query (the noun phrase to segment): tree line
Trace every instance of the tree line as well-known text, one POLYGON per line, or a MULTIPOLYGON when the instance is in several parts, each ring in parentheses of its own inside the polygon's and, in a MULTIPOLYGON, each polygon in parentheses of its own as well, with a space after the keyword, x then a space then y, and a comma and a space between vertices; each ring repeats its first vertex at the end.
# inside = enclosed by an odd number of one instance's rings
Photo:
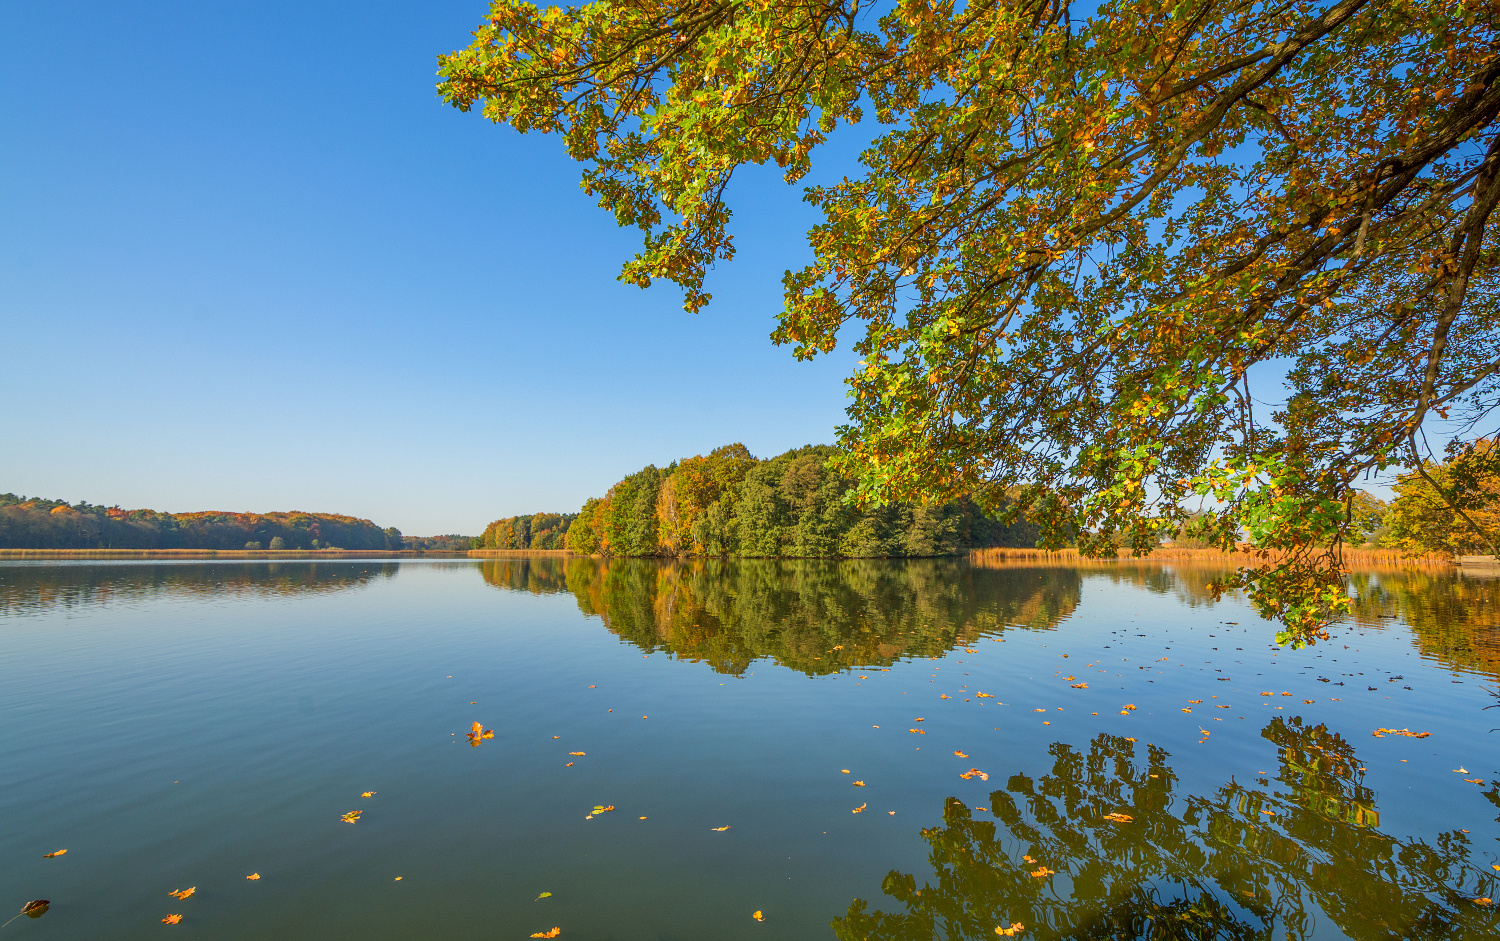
POLYGON ((603 497, 587 500, 566 534, 566 547, 576 553, 634 557, 922 557, 948 555, 968 548, 1036 545, 1037 529, 1028 522, 1000 525, 969 498, 938 504, 892 502, 879 506, 857 506, 849 497, 856 481, 829 468, 837 449, 822 445, 802 447, 765 460, 754 458, 743 444, 733 444, 659 468, 652 464, 616 483, 603 497))
POLYGON ((538 513, 528 516, 518 516, 499 519, 490 523, 481 536, 473 540, 472 548, 483 549, 553 550, 565 548, 566 534, 578 514, 538 513))
POLYGON ((406 548, 401 532, 394 527, 383 529, 368 520, 335 514, 298 512, 247 513, 221 512, 168 513, 150 509, 125 510, 121 508, 29 497, 0 493, 0 548, 47 549, 99 549, 306 550, 329 549, 379 550, 406 548))

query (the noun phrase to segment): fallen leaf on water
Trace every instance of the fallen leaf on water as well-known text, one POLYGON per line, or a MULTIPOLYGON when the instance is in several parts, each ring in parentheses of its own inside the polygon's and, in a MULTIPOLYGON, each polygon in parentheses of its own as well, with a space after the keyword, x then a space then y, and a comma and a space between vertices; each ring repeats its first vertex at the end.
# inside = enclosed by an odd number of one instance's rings
POLYGON ((362 813, 362 811, 355 810, 342 815, 340 819, 344 822, 350 823, 352 824, 357 823, 362 813))
POLYGON ((895 815, 895 811, 888 811, 888 815, 895 815))
POLYGON ((907 731, 917 734, 925 734, 925 730, 924 730, 914 728, 907 731))
POLYGON ((1484 783, 1482 778, 1467 779, 1466 777, 1465 781, 1469 783, 1473 783, 1477 784, 1484 783))
POLYGON ((961 751, 954 751, 953 754, 960 757, 970 757, 961 751))
POLYGON ((946 694, 941 694, 939 699, 949 699, 950 697, 946 694))
POLYGON ((560 927, 556 927, 544 932, 533 933, 530 937, 535 938, 542 938, 549 939, 558 937, 560 935, 561 931, 560 927))
POLYGON ((574 764, 574 762, 569 762, 564 766, 568 767, 572 767, 574 764))
POLYGON ((1398 729, 1378 728, 1372 733, 1374 737, 1383 737, 1387 735, 1392 735, 1405 737, 1420 738, 1430 737, 1431 733, 1427 732, 1414 733, 1407 729, 1398 729))
POLYGON ((1041 713, 1047 711, 1043 708, 1037 708, 1032 711, 1041 713))
POLYGON ((181 922, 184 916, 180 914, 170 914, 160 920, 165 924, 177 924, 181 922))
POLYGON ((853 786, 858 787, 864 787, 866 783, 861 780, 857 780, 853 782, 853 786))
POLYGON ((1190 713, 1193 711, 1189 708, 1184 707, 1180 710, 1184 713, 1190 713))
POLYGON ((398 876, 394 877, 394 881, 402 881, 403 877, 398 875, 398 876))
POLYGON ((648 819, 647 816, 640 816, 639 818, 640 820, 644 820, 648 819))
POLYGON ((1043 878, 1055 874, 1055 871, 1043 866, 1029 873, 1033 878, 1043 878))
POLYGON ((245 879, 253 881, 260 880, 261 876, 257 873, 253 873, 245 877, 245 879))
POLYGON ((616 809, 614 805, 596 805, 593 809, 593 814, 601 814, 612 811, 616 809))
POLYGON ((169 896, 176 897, 180 899, 185 899, 191 896, 195 893, 197 887, 190 887, 183 890, 179 890, 168 892, 169 896))
POLYGON ((757 910, 752 913, 752 918, 757 921, 764 921, 763 911, 757 910))
POLYGON ((1488 897, 1477 897, 1472 900, 1475 904, 1484 905, 1488 905, 1492 904, 1492 899, 1488 897))
POLYGON ((997 926, 995 930, 996 934, 1001 936, 1010 937, 1014 936, 1024 931, 1024 924, 1018 922, 1013 922, 1009 927, 1001 926, 997 926))
POLYGON ((580 751, 567 753, 571 756, 585 756, 587 753, 580 751))
POLYGON ((539 894, 539 895, 534 901, 553 896, 551 892, 545 891, 539 894))
POLYGON ((551 737, 555 740, 560 738, 560 736, 556 735, 555 735, 551 737))
POLYGON ((720 832, 727 831, 731 827, 727 825, 722 827, 711 828, 712 831, 716 832, 720 832))
POLYGON ((1203 701, 1199 700, 1190 700, 1189 703, 1192 704, 1202 704, 1203 701))
POLYGON ((1024 862, 1033 864, 1037 861, 1028 855, 1023 855, 1022 859, 1024 862))
POLYGON ((866 808, 868 804, 861 804, 859 807, 855 808, 850 812, 854 813, 859 813, 863 812, 866 808))
POLYGON ((1133 816, 1118 812, 1114 812, 1109 814, 1105 815, 1105 819, 1118 823, 1129 823, 1133 822, 1133 816))
POLYGON ((66 848, 43 855, 43 858, 49 858, 58 857, 66 854, 68 851, 66 848))
POLYGON ((1081 682, 1079 683, 1071 684, 1071 687, 1077 689, 1085 689, 1089 688, 1087 682, 1081 682))
POLYGON ((849 774, 851 773, 850 769, 841 769, 840 773, 849 774))
POLYGON ((976 768, 971 768, 970 770, 960 775, 961 778, 970 779, 978 777, 983 781, 988 781, 988 774, 983 772, 976 768))
POLYGON ((367 791, 359 795, 363 798, 369 798, 374 796, 377 793, 373 791, 367 791))
POLYGON ((50 906, 50 901, 45 899, 36 899, 28 902, 24 905, 19 914, 25 915, 33 919, 37 918, 46 913, 50 906))
POLYGON ((993 694, 989 694, 981 692, 976 693, 976 698, 994 698, 993 694))
POLYGON ((1455 773, 1468 774, 1467 770, 1462 766, 1457 769, 1452 769, 1455 773))

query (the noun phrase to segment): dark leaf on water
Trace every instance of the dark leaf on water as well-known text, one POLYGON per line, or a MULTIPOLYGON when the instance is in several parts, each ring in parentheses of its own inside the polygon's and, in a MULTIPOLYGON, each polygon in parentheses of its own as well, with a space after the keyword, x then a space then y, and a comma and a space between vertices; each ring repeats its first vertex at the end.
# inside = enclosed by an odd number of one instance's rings
POLYGON ((39 899, 27 902, 22 909, 20 913, 32 918, 38 918, 47 912, 50 906, 50 901, 45 899, 39 899))

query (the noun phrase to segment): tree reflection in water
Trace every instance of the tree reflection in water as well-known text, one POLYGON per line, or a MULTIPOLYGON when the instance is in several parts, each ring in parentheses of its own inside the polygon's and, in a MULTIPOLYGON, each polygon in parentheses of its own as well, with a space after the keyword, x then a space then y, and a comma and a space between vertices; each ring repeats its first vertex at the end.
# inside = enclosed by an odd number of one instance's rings
POLYGON ((1232 779, 1209 796, 1179 795, 1166 751, 1148 744, 1142 765, 1131 739, 1102 734, 1091 741, 1087 755, 1056 742, 1051 773, 1037 780, 1017 774, 977 812, 950 797, 942 826, 923 831, 937 882, 917 887, 914 876, 891 871, 882 890, 905 911, 879 913, 859 899, 832 925, 839 941, 996 938, 996 928, 1020 922, 1031 939, 1300 939, 1315 936, 1319 914, 1349 938, 1500 938, 1500 911, 1474 899, 1500 895, 1495 873, 1471 863, 1471 844, 1461 830, 1442 833, 1434 844, 1386 835, 1352 746, 1323 727, 1276 718, 1261 733, 1280 748, 1276 786, 1252 789, 1232 779), (1129 815, 1131 822, 1111 821, 1109 814, 1129 815))
POLYGON ((1001 572, 976 569, 958 560, 729 561, 705 560, 677 563, 637 560, 570 559, 566 563, 566 583, 584 614, 600 616, 609 630, 645 651, 663 651, 677 658, 708 663, 720 673, 741 674, 757 659, 770 658, 784 666, 813 675, 885 665, 905 657, 932 657, 1010 628, 1052 629, 1078 607, 1082 575, 1074 568, 1034 568, 1001 572))

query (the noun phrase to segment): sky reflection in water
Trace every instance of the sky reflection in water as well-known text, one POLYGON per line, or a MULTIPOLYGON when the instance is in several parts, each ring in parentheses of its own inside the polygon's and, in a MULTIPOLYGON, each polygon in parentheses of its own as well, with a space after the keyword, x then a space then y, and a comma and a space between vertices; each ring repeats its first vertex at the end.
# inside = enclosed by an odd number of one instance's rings
POLYGON ((1437 572, 1357 574, 1355 620, 1310 652, 1277 651, 1246 605, 1206 595, 1211 570, 1134 565, 978 568, 954 561, 671 564, 531 559, 448 562, 0 564, 0 882, 3 906, 50 898, 47 916, 10 925, 34 937, 132 938, 188 929, 217 938, 519 938, 560 925, 563 938, 982 938, 1019 921, 1027 938, 1476 938, 1500 935, 1494 905, 1500 836, 1496 699, 1498 583, 1437 572), (460 743, 474 720, 497 733, 474 749, 460 743), (1429 738, 1373 737, 1380 727, 1432 732, 1429 738), (199 892, 182 902, 165 893, 191 885, 199 892))

